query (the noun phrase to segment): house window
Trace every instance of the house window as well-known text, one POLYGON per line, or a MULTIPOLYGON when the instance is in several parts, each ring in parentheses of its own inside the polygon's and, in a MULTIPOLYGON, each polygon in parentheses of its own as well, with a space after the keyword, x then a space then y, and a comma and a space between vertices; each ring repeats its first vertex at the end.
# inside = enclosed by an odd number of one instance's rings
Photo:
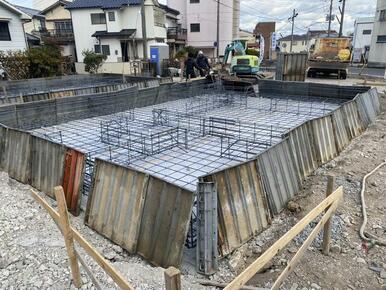
POLYGON ((94 45, 94 49, 95 53, 101 53, 107 56, 111 55, 110 54, 110 49, 109 45, 94 45))
POLYGON ((370 35, 372 31, 373 30, 363 30, 363 35, 370 35))
POLYGON ((114 22, 115 20, 115 12, 108 12, 108 17, 110 22, 114 22))
POLYGON ((293 41, 293 46, 297 46, 298 44, 298 42, 297 41, 293 41))
POLYGON ((377 43, 386 43, 386 35, 378 35, 377 38, 377 43))
POLYGON ((106 24, 106 17, 104 13, 92 13, 91 16, 91 22, 93 25, 100 24, 106 24))
POLYGON ((72 32, 73 28, 72 27, 72 22, 70 21, 56 21, 54 22, 55 28, 55 30, 58 32, 62 31, 65 32, 72 32))
POLYGON ((190 31, 193 32, 200 32, 200 23, 191 23, 190 26, 190 31))
POLYGON ((0 41, 11 41, 11 38, 8 25, 8 22, 0 22, 0 41))
POLYGON ((380 12, 380 16, 379 20, 382 21, 386 21, 386 10, 381 10, 380 12))
POLYGON ((102 54, 107 55, 105 56, 109 56, 110 54, 110 49, 109 45, 102 45, 102 54))
POLYGON ((193 4, 200 3, 200 0, 190 0, 190 3, 193 4))

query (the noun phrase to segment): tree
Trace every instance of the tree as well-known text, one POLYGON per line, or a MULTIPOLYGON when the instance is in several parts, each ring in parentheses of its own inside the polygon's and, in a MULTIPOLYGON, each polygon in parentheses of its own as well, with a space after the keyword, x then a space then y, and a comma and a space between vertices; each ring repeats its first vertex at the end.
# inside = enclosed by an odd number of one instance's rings
POLYGON ((183 59, 189 54, 195 55, 193 56, 196 57, 198 53, 198 49, 195 48, 191 46, 186 46, 178 51, 175 56, 178 59, 183 59))
POLYGON ((96 53, 90 50, 84 50, 82 53, 84 57, 85 68, 85 72, 86 71, 92 74, 93 74, 97 73, 99 69, 107 58, 107 56, 102 54, 96 53))
POLYGON ((62 74, 61 70, 62 58, 61 52, 58 46, 52 45, 44 45, 42 46, 30 48, 26 51, 26 55, 29 61, 29 77, 31 78, 50 77, 62 74))

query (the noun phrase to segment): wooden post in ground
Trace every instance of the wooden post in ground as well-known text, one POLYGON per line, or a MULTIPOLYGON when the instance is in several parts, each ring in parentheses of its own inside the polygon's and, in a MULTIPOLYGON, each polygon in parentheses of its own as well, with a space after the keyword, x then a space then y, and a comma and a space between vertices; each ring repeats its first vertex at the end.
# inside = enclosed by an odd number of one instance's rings
MULTIPOLYGON (((328 255, 330 251, 331 235, 331 218, 329 218, 327 222, 324 226, 323 239, 323 254, 328 255)), ((328 181, 327 184, 326 197, 327 197, 332 194, 334 189, 335 183, 335 176, 328 175, 327 177, 328 181)), ((327 207, 326 212, 328 209, 327 207)))
POLYGON ((70 226, 67 208, 63 189, 60 185, 54 188, 55 195, 57 202, 59 213, 59 224, 64 237, 66 247, 69 258, 70 266, 74 284, 76 288, 80 288, 82 285, 80 274, 79 267, 74 246, 73 234, 70 226))
POLYGON ((181 290, 181 274, 179 270, 173 267, 169 267, 164 273, 165 281, 165 289, 168 290, 181 290))

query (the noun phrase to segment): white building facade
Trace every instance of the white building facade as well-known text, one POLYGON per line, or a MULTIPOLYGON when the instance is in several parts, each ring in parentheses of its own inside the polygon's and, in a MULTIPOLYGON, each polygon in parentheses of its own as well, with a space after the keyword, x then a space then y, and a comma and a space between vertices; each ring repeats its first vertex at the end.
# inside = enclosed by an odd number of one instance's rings
POLYGON ((23 25, 25 23, 31 21, 31 18, 16 7, 5 1, 0 0, 0 51, 6 52, 13 51, 24 51, 28 47, 23 25))
MULTIPOLYGON (((215 57, 217 53, 215 45, 217 41, 217 12, 218 4, 216 1, 200 0, 168 0, 168 6, 172 8, 180 11, 180 19, 182 28, 187 28, 187 45, 195 47, 202 50, 209 57, 215 57)), ((233 40, 239 38, 240 12, 240 0, 220 0, 219 11, 220 15, 219 22, 219 54, 220 56, 224 55, 225 47, 233 40)))
MULTIPOLYGON (((105 54, 107 58, 102 72, 120 72, 128 73, 124 64, 132 60, 144 58, 143 49, 143 43, 141 13, 141 6, 139 0, 111 0, 99 1, 75 0, 66 7, 71 13, 78 62, 82 63, 84 58, 83 51, 89 50, 105 54)), ((147 55, 150 56, 150 46, 158 43, 162 43, 166 41, 166 29, 165 25, 166 17, 166 13, 160 6, 157 1, 145 0, 145 5, 147 45, 147 55)))
POLYGON ((368 60, 371 43, 374 21, 374 17, 362 17, 364 18, 359 18, 355 20, 355 26, 352 45, 353 45, 352 61, 358 63, 364 60, 368 60))
POLYGON ((377 5, 374 22, 371 44, 368 63, 368 67, 373 67, 386 68, 386 0, 378 0, 377 5))

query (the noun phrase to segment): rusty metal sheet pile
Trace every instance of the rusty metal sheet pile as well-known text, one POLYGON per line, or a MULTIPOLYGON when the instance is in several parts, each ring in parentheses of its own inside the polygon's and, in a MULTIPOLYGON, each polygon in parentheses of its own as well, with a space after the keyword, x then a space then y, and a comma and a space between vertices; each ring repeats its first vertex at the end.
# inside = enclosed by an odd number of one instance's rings
POLYGON ((310 120, 313 132, 314 141, 317 159, 318 164, 321 165, 329 161, 338 155, 338 152, 336 147, 334 129, 333 131, 332 119, 330 115, 321 118, 315 119, 311 121, 310 120))
POLYGON ((295 164, 289 140, 285 139, 280 143, 272 147, 257 157, 259 173, 260 173, 264 188, 268 201, 270 209, 273 215, 278 214, 283 209, 285 205, 299 190, 301 180, 298 178, 296 164, 295 164))
POLYGON ((219 249, 221 255, 224 256, 230 253, 254 236, 263 231, 268 225, 271 219, 266 199, 255 160, 244 164, 204 177, 205 182, 212 181, 217 184, 218 199, 219 249))
POLYGON ((193 193, 182 189, 161 180, 145 174, 101 160, 97 160, 93 189, 86 209, 86 221, 89 226, 132 253, 138 253, 154 264, 162 267, 177 266, 181 264, 184 243, 187 233, 193 202, 193 193))
POLYGON ((54 199, 54 187, 62 184, 64 172, 64 161, 66 149, 65 146, 58 144, 33 136, 32 137, 31 172, 31 185, 37 189, 44 192, 54 199))

